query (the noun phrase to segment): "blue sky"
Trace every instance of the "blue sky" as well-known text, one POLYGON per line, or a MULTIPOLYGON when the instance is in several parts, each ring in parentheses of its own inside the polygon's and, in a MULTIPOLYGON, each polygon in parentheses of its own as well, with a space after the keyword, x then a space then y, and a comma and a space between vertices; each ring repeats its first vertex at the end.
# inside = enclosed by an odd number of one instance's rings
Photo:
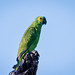
POLYGON ((47 23, 46 27, 45 24, 42 28, 40 39, 38 45, 36 49, 39 52, 40 56, 38 68, 37 75, 75 75, 75 1, 73 0, 36 0, 38 1, 34 0, 0 0, 0 36, 1 34, 0 39, 0 75, 8 75, 9 72, 13 70, 12 67, 15 63, 16 65, 16 58, 19 45, 21 39, 25 31, 29 26, 31 24, 35 17, 40 16, 45 16, 47 19, 47 23))

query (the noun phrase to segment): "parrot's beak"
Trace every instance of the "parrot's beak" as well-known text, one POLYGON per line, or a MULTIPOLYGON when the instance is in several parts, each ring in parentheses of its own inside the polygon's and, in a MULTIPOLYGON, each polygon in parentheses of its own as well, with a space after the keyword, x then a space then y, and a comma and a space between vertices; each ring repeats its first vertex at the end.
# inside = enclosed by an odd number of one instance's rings
POLYGON ((43 24, 45 24, 46 26, 47 22, 46 18, 45 17, 43 20, 43 24))

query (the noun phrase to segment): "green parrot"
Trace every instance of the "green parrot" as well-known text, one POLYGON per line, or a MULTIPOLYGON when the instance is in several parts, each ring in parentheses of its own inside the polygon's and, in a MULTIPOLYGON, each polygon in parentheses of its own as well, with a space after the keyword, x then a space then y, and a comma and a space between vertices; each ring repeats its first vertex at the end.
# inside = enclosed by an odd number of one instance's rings
POLYGON ((39 16, 37 17, 36 17, 32 23, 28 28, 24 34, 19 45, 19 47, 17 55, 17 59, 18 63, 16 68, 16 72, 17 71, 23 58, 25 54, 35 49, 39 40, 41 30, 42 26, 42 25, 47 23, 46 18, 43 16, 39 16))

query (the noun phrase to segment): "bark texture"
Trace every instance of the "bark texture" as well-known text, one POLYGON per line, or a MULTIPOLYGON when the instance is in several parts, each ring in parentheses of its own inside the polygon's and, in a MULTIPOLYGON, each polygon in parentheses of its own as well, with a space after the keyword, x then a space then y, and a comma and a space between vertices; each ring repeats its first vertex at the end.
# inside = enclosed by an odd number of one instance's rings
POLYGON ((37 51, 35 50, 31 51, 31 52, 26 54, 22 60, 22 63, 19 67, 17 71, 15 70, 17 65, 14 65, 13 68, 14 70, 8 74, 11 75, 36 75, 36 73, 38 66, 39 60, 38 62, 39 58, 39 55, 37 51))

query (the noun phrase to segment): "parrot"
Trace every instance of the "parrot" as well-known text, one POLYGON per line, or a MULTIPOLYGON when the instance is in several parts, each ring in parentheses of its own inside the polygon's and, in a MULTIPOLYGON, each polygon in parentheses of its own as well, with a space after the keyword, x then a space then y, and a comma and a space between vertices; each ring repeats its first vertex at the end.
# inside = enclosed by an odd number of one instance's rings
POLYGON ((41 29, 43 25, 46 25, 47 21, 45 17, 43 16, 39 16, 37 17, 36 17, 32 23, 25 32, 23 36, 19 45, 19 47, 17 55, 17 59, 18 63, 17 64, 16 71, 17 71, 24 56, 26 54, 29 52, 30 52, 36 48, 40 37, 41 29))

